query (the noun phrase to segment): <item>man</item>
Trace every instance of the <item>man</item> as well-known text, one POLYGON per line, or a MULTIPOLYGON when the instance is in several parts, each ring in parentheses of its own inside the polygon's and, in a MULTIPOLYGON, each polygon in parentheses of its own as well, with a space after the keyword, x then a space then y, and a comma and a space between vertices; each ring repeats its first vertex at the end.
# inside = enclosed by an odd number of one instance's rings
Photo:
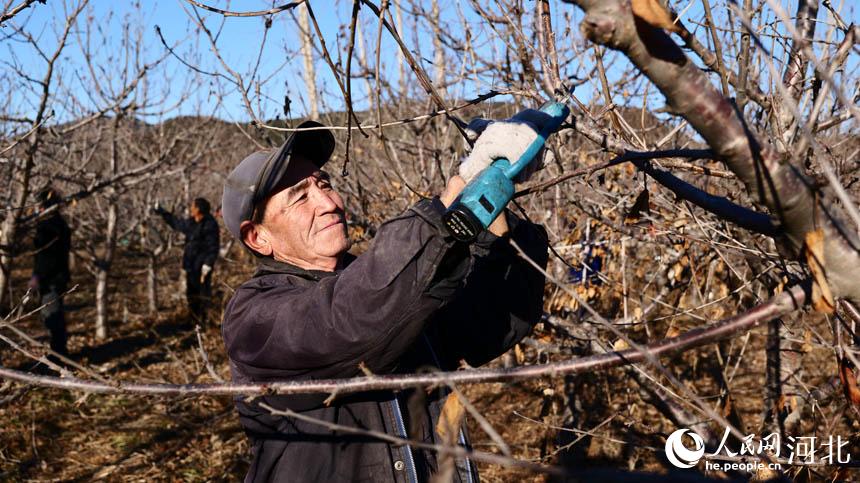
MULTIPOLYGON (((52 351, 63 356, 67 355, 67 334, 62 297, 70 280, 69 257, 71 246, 71 231, 57 208, 37 221, 34 242, 35 253, 33 270, 29 286, 33 290, 38 290, 42 307, 40 315, 42 321, 50 332, 50 347, 52 351)), ((57 204, 59 200, 59 193, 50 187, 41 191, 37 196, 39 203, 37 210, 44 211, 57 204)), ((57 359, 53 356, 49 356, 53 361, 57 359)))
MULTIPOLYGON (((222 330, 234 382, 243 383, 361 376, 362 367, 376 374, 412 372, 429 367, 454 371, 462 362, 480 366, 505 352, 529 332, 542 313, 543 276, 518 257, 506 238, 513 238, 537 264, 545 265, 548 256, 544 230, 506 212, 470 246, 455 241, 443 226, 442 215, 467 182, 455 175, 439 197, 421 201, 401 215, 382 225, 367 251, 355 258, 349 254, 344 203, 322 168, 334 149, 334 138, 322 125, 308 120, 299 127, 316 129, 296 132, 277 150, 254 153, 243 160, 226 179, 221 210, 228 230, 259 258, 255 276, 237 289, 225 311, 222 330)), ((440 469, 435 452, 408 446, 397 446, 368 437, 336 432, 327 427, 273 414, 270 408, 295 410, 320 421, 362 428, 439 445, 442 441, 436 429, 446 392, 440 388, 429 393, 421 391, 379 391, 339 396, 327 402, 328 394, 237 398, 236 405, 254 453, 246 481, 426 481, 440 469)), ((516 131, 528 130, 518 147, 520 154, 535 136, 533 125, 497 123, 490 138, 480 137, 473 152, 487 153, 486 143, 498 145, 482 158, 470 158, 460 169, 473 175, 492 161, 490 155, 519 157, 500 143, 516 131)), ((470 461, 457 461, 454 481, 475 481, 478 475, 470 461)), ((460 444, 467 444, 461 431, 460 444)))
POLYGON ((206 313, 211 297, 211 286, 212 270, 218 257, 220 245, 219 239, 220 235, 217 222, 210 213, 211 205, 205 198, 196 198, 189 206, 190 218, 180 218, 167 211, 158 205, 153 210, 158 214, 174 229, 183 233, 186 239, 182 263, 182 267, 186 275, 186 293, 187 301, 192 318, 201 324, 206 322, 206 313))

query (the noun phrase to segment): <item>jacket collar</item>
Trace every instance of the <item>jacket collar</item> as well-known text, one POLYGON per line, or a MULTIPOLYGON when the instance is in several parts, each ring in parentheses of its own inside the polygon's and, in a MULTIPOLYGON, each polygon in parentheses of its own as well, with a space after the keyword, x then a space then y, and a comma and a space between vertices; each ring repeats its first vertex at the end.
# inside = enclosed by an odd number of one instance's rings
MULTIPOLYGON (((317 281, 330 276, 338 274, 341 270, 331 272, 319 270, 309 270, 301 268, 286 262, 277 261, 270 257, 260 258, 258 264, 257 268, 253 276, 254 278, 265 275, 274 274, 285 274, 298 276, 305 279, 317 281)), ((352 262, 356 257, 348 253, 344 255, 344 267, 352 262)))

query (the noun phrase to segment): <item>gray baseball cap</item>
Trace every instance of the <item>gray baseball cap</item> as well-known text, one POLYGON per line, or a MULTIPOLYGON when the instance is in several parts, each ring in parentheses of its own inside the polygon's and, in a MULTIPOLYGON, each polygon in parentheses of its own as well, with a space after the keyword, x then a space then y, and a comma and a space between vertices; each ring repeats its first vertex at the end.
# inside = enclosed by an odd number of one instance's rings
POLYGON ((240 227, 243 221, 252 219, 255 206, 272 194, 287 171, 293 153, 300 154, 321 167, 328 161, 335 147, 335 140, 330 130, 324 125, 314 121, 305 121, 299 125, 297 129, 312 128, 316 129, 292 132, 280 148, 254 152, 242 160, 228 176, 225 182, 222 198, 222 217, 227 228, 236 239, 242 241, 240 227))

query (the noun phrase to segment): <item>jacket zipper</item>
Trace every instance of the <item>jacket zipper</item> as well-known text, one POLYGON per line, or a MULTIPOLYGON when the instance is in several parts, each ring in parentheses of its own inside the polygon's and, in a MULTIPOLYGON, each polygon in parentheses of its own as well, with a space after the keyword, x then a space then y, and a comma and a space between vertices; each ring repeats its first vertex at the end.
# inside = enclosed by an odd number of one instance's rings
MULTIPOLYGON (((436 365, 441 367, 441 365, 429 339, 425 331, 421 333, 425 342, 436 365)), ((466 468, 466 479, 467 483, 474 483, 471 462, 469 458, 463 458, 466 468)), ((458 438, 460 444, 466 449, 470 449, 466 442, 464 431, 463 432, 462 427, 459 431, 458 438)))
MULTIPOLYGON (((397 436, 404 439, 408 439, 408 436, 406 432, 402 414, 396 393, 391 401, 393 410, 395 423, 395 429, 397 436)), ((403 446, 403 450, 405 453, 404 461, 406 465, 407 479, 412 483, 418 483, 417 474, 413 457, 411 446, 407 444, 403 446)))

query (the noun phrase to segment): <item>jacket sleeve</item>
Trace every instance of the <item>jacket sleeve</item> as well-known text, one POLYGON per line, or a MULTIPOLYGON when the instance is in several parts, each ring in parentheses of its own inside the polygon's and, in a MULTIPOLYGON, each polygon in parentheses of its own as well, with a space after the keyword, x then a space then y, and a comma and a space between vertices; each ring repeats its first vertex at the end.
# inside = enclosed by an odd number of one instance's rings
MULTIPOLYGON (((545 277, 518 254, 505 237, 501 238, 485 232, 473 247, 473 266, 466 280, 466 284, 454 300, 439 312, 427 332, 440 369, 455 370, 462 359, 472 366, 482 365, 501 355, 529 334, 542 315, 545 277)), ((510 237, 538 265, 545 269, 548 259, 548 245, 546 233, 542 227, 520 219, 506 211, 510 228, 510 237)))
POLYGON ((187 236, 190 232, 192 228, 191 220, 175 216, 173 213, 166 211, 162 211, 158 213, 169 226, 173 229, 182 233, 187 236))
POLYGON ((37 224, 33 241, 34 243, 34 261, 33 274, 42 277, 47 276, 51 270, 50 261, 46 252, 54 243, 58 243, 60 234, 51 223, 43 221, 37 224))
POLYGON ((438 199, 421 201, 399 217, 382 225, 368 250, 337 275, 325 277, 315 283, 304 286, 281 284, 269 277, 261 278, 239 288, 227 307, 222 331, 229 357, 253 380, 305 377, 350 377, 359 373, 359 364, 363 362, 373 373, 385 373, 394 370, 399 358, 418 336, 433 313, 454 296, 468 270, 469 260, 468 247, 453 240, 445 231, 441 218, 445 208, 438 199))
POLYGON ((210 218, 201 226, 202 232, 203 251, 202 258, 202 264, 208 265, 213 267, 219 255, 220 245, 220 234, 218 225, 214 218, 210 218))

